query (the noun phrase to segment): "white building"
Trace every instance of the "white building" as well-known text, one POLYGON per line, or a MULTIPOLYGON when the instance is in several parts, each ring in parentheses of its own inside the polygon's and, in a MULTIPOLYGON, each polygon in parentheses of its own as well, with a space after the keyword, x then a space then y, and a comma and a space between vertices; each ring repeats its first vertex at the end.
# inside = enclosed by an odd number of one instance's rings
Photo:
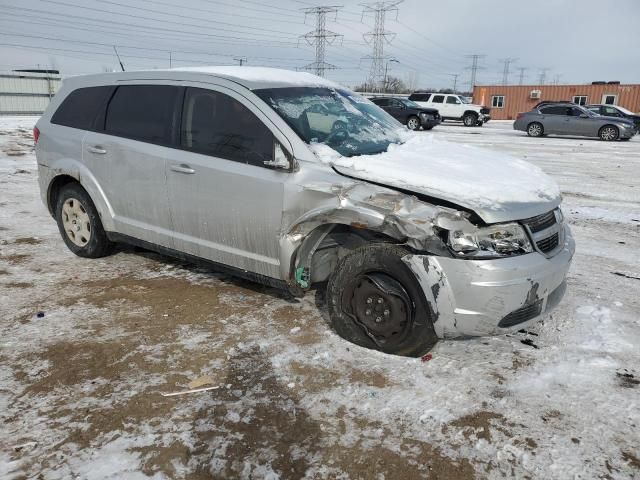
POLYGON ((61 85, 62 80, 60 74, 54 71, 43 72, 31 71, 11 71, 7 72, 0 72, 0 115, 39 114, 43 113, 50 101, 61 85))

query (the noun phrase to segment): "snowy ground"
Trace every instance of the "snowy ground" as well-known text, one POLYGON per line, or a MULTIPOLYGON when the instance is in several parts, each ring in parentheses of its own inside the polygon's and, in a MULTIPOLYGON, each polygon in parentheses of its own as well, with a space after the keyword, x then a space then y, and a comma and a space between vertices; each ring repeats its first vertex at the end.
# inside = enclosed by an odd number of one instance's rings
POLYGON ((640 470, 640 137, 622 144, 583 139, 531 139, 502 122, 492 122, 481 129, 445 124, 425 134, 513 154, 540 166, 560 183, 567 215, 578 245, 565 300, 549 319, 529 332, 505 337, 439 342, 430 362, 387 356, 347 344, 328 328, 321 294, 314 292, 295 302, 276 291, 202 270, 153 254, 127 249, 102 260, 86 260, 73 256, 65 247, 52 220, 39 200, 30 132, 35 118, 0 118, 0 479, 284 478, 407 479, 529 478, 542 479, 639 478, 640 470), (164 398, 161 393, 189 388, 189 384, 220 387, 211 391, 164 398))

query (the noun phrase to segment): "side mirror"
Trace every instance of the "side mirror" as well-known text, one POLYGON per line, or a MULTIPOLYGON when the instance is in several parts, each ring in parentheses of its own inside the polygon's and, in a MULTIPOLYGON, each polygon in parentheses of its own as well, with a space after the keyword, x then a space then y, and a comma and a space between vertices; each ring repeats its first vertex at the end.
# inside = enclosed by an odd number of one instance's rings
POLYGON ((291 154, 284 148, 278 140, 274 139, 273 155, 271 160, 264 160, 263 162, 265 166, 275 169, 280 170, 285 170, 291 172, 296 170, 296 164, 295 160, 291 154))

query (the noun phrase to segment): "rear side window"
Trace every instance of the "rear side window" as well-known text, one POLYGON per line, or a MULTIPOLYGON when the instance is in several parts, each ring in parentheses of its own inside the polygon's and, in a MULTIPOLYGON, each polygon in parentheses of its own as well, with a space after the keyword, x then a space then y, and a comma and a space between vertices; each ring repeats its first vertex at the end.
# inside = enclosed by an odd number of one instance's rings
POLYGON ((382 107, 383 106, 388 106, 389 104, 389 100, 387 99, 375 99, 371 100, 377 105, 382 107))
POLYGON ((567 106, 549 106, 540 109, 540 113, 547 115, 567 115, 568 111, 569 110, 567 106))
POLYGON ((105 133, 134 139, 151 143, 170 144, 177 96, 179 88, 174 86, 156 85, 128 85, 118 87, 107 108, 105 123, 105 133))
POLYGON ((115 87, 109 86, 99 86, 95 87, 80 88, 73 91, 66 97, 52 116, 51 123, 86 130, 92 130, 94 127, 94 122, 98 114, 115 87))
POLYGON ((409 96, 409 100, 414 101, 421 101, 425 102, 428 101, 431 96, 431 94, 418 93, 414 93, 409 96))
POLYGON ((444 101, 445 96, 443 95, 435 95, 433 98, 432 103, 443 103, 444 101))
POLYGON ((181 134, 181 144, 182 148, 196 152, 252 165, 263 166, 265 161, 273 160, 274 138, 270 130, 246 107, 231 97, 222 93, 210 90, 195 88, 187 88, 183 108, 181 134))

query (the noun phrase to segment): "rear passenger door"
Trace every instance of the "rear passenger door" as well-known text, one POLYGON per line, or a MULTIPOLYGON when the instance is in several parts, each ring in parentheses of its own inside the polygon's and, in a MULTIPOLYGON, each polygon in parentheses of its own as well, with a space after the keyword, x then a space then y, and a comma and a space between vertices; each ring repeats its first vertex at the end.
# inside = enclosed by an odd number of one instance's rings
POLYGON ((124 84, 117 87, 97 121, 96 131, 86 133, 83 142, 83 158, 95 177, 110 205, 111 214, 118 232, 132 237, 171 248, 173 227, 169 211, 165 174, 166 159, 172 155, 175 136, 181 87, 156 84, 124 84))
POLYGON ((543 125, 545 134, 568 134, 568 118, 567 111, 569 107, 565 106, 547 106, 539 109, 541 116, 540 120, 543 125))
POLYGON ((263 162, 273 160, 275 136, 267 126, 269 120, 246 99, 235 92, 220 86, 215 90, 187 87, 184 99, 181 128, 181 150, 168 162, 166 171, 170 205, 176 232, 176 247, 181 251, 227 265, 279 279, 279 241, 282 219, 284 183, 291 174, 287 171, 273 168, 263 162))

